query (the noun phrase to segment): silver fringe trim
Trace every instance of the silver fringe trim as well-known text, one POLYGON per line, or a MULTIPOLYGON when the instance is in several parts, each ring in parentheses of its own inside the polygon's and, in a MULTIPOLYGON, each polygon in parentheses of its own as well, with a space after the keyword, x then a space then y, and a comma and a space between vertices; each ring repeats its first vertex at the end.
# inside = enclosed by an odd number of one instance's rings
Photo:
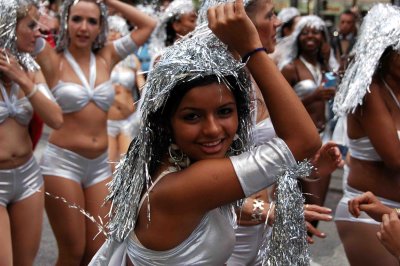
POLYGON ((365 17, 361 26, 358 39, 352 51, 354 58, 348 67, 340 84, 339 89, 335 97, 333 109, 337 116, 341 116, 355 111, 358 106, 363 104, 364 96, 368 93, 372 78, 379 66, 380 59, 386 48, 391 47, 395 50, 399 51, 400 45, 400 8, 387 4, 376 4, 365 17))

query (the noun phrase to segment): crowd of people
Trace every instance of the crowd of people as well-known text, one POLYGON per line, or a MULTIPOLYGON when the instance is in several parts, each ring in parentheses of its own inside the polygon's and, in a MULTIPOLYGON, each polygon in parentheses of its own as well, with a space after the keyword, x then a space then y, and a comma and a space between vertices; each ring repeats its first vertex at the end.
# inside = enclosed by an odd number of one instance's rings
POLYGON ((338 29, 331 31, 323 19, 315 15, 303 15, 294 7, 284 8, 276 15, 273 0, 203 0, 198 7, 192 0, 174 0, 147 6, 133 4, 118 0, 65 0, 61 2, 30 0, 0 0, 0 221, 1 235, 0 265, 33 265, 39 247, 45 211, 58 245, 57 265, 309 265, 308 244, 314 243, 313 237, 327 237, 318 228, 318 222, 334 220, 350 265, 398 265, 400 258, 400 199, 399 195, 400 161, 400 8, 387 4, 377 4, 362 18, 353 10, 346 10, 340 15, 338 29), (337 168, 344 168, 343 196, 334 213, 324 206, 331 175, 337 168), (33 153, 45 125, 50 131, 42 156, 36 159, 33 153))

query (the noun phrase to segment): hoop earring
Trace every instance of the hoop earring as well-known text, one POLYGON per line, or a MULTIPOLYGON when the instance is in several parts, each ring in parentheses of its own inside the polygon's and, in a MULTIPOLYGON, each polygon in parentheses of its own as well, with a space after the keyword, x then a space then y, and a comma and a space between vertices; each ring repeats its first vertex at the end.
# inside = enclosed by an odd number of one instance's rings
POLYGON ((188 167, 190 164, 190 160, 187 156, 187 155, 183 153, 180 149, 177 144, 171 142, 171 143, 168 148, 169 157, 169 162, 172 163, 180 169, 188 167))
POLYGON ((233 142, 229 149, 231 154, 237 155, 243 152, 244 148, 244 144, 242 139, 240 138, 238 134, 235 134, 234 139, 233 137, 233 142), (233 148, 234 142, 239 143, 239 144, 237 149, 233 148))

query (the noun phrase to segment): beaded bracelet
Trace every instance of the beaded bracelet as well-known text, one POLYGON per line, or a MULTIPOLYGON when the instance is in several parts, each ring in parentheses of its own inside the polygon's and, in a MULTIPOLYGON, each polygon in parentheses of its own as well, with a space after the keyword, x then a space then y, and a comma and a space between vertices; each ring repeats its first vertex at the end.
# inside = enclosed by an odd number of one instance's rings
POLYGON ((257 48, 249 52, 243 56, 241 62, 243 63, 247 63, 247 62, 253 54, 258 53, 256 52, 262 51, 267 52, 267 49, 263 47, 258 47, 260 48, 257 48))
POLYGON ((27 99, 29 99, 34 96, 37 92, 38 91, 38 87, 36 85, 36 83, 30 93, 29 92, 26 96, 27 99))

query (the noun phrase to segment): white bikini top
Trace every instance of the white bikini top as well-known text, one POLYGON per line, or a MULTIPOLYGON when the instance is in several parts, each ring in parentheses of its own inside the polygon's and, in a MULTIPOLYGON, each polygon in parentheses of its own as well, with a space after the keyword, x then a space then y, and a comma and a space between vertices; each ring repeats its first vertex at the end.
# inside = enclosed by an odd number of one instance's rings
POLYGON ((276 133, 273 126, 272 122, 270 118, 266 118, 255 125, 254 132, 253 131, 254 137, 254 145, 257 146, 264 144, 269 141, 275 137, 276 137, 276 133))
MULTIPOLYGON (((135 266, 180 265, 224 265, 233 251, 235 240, 235 235, 234 230, 229 220, 221 207, 212 210, 205 214, 199 224, 186 240, 185 240, 177 246, 169 250, 163 251, 156 251, 148 249, 141 244, 133 231, 129 237, 127 248, 128 255, 132 262, 135 266)), ((149 190, 162 178, 169 173, 177 171, 173 167, 163 172, 149 190)), ((145 197, 143 197, 139 206, 140 209, 145 197)))
POLYGON ((318 88, 317 84, 312 80, 308 79, 300 81, 295 85, 292 87, 300 99, 302 99, 311 94, 318 88))
MULTIPOLYGON (((349 151, 352 157, 357 159, 369 161, 382 161, 382 159, 378 153, 377 153, 370 140, 367 136, 364 137, 356 139, 348 139, 349 143, 349 151)), ((398 100, 394 94, 392 90, 382 77, 381 81, 382 80, 385 86, 389 92, 396 104, 400 111, 400 104, 398 100)), ((400 130, 396 131, 400 140, 400 130)))
POLYGON ((111 80, 113 84, 117 84, 120 85, 127 90, 131 92, 135 85, 135 74, 133 70, 129 68, 120 66, 115 66, 111 74, 111 80))
MULTIPOLYGON (((316 67, 307 61, 301 56, 299 58, 300 60, 305 66, 311 74, 313 77, 313 79, 308 79, 300 81, 295 85, 293 87, 296 93, 300 99, 302 99, 314 92, 322 81, 322 74, 319 63, 316 67)), ((296 72, 297 74, 297 69, 296 72)))
POLYGON ((80 84, 69 82, 64 82, 60 81, 53 89, 53 94, 57 102, 60 106, 64 114, 65 113, 69 113, 76 112, 82 109, 91 101, 92 101, 100 108, 104 111, 108 111, 114 100, 115 93, 110 79, 107 81, 100 84, 95 87, 96 75, 96 60, 95 55, 91 52, 90 61, 90 72, 89 83, 80 67, 68 50, 65 50, 64 54, 66 59, 74 71, 81 81, 82 84, 80 84))
POLYGON ((8 118, 12 118, 22 125, 27 126, 31 120, 33 113, 33 108, 29 100, 25 97, 18 99, 19 85, 15 83, 13 83, 11 88, 10 95, 8 95, 4 86, 1 82, 0 84, 0 88, 2 96, 5 101, 0 101, 0 123, 2 123, 8 118))

